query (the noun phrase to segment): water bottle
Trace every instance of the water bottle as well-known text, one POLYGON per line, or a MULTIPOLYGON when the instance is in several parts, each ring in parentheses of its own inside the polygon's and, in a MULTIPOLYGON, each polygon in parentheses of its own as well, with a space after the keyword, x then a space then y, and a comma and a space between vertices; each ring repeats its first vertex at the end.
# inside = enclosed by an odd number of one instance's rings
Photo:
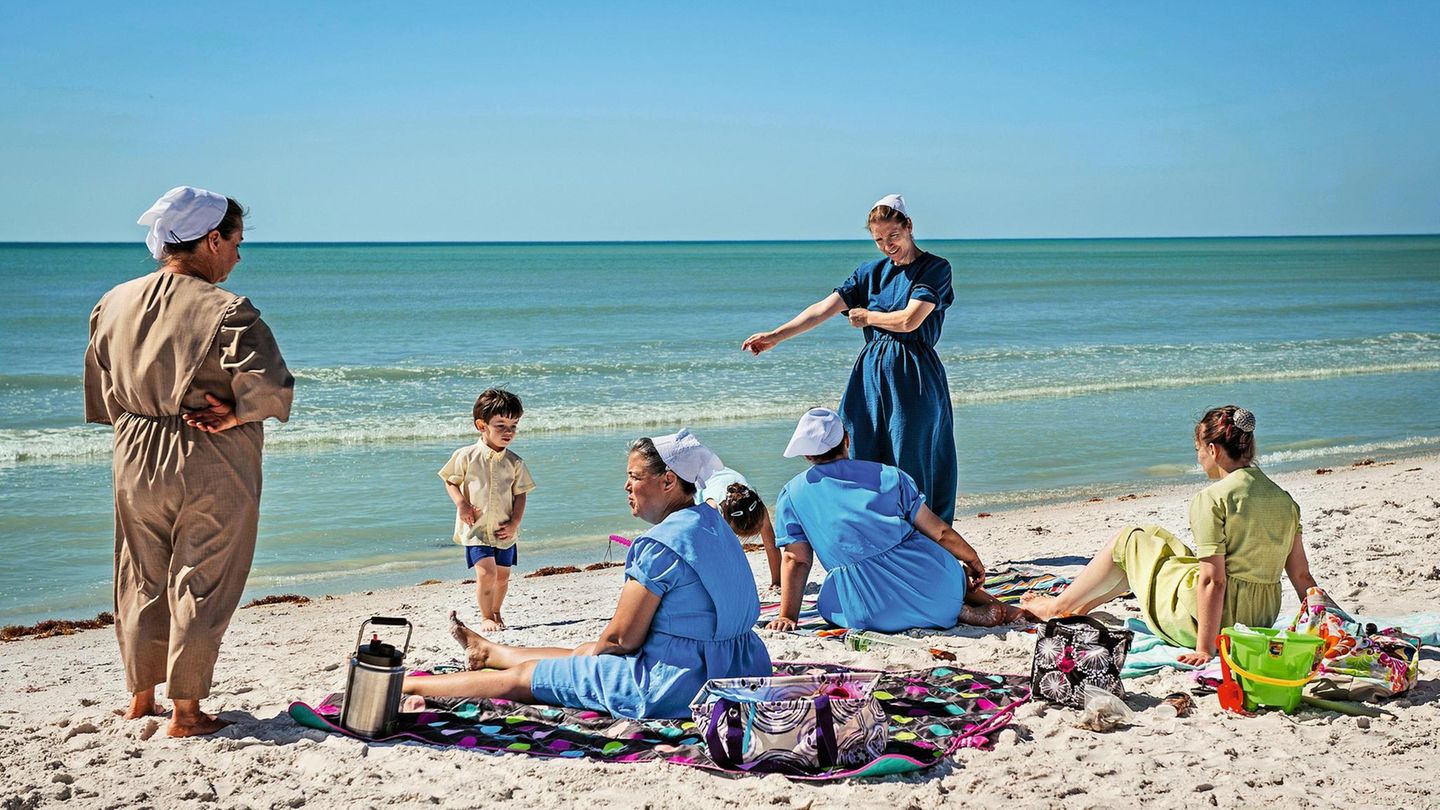
POLYGON ((853 629, 846 632, 844 639, 845 646, 849 649, 855 651, 867 651, 875 647, 914 647, 914 643, 908 643, 890 635, 873 631, 858 631, 853 629))
POLYGON ((357 649, 349 664, 345 693, 339 725, 362 737, 375 737, 391 732, 398 715, 404 674, 404 658, 407 653, 413 628, 407 619, 393 617, 372 617, 362 622, 357 640, 357 649), (404 626, 406 630, 404 647, 399 649, 379 639, 374 632, 369 642, 364 642, 366 627, 371 626, 404 626))

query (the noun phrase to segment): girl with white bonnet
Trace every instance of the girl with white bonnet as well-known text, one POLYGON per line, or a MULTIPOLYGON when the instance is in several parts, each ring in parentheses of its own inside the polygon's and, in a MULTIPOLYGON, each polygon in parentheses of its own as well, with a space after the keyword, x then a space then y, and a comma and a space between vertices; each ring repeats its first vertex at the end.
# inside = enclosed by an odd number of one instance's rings
POLYGON ((1087 613, 1131 590, 1136 595, 1143 618, 1150 629, 1171 645, 1193 648, 1177 658, 1186 664, 1203 665, 1216 654, 1215 640, 1221 628, 1239 623, 1254 627, 1272 627, 1281 608, 1280 576, 1286 575, 1301 600, 1314 583, 1301 535, 1298 504, 1254 464, 1256 416, 1248 409, 1227 405, 1208 410, 1195 427, 1194 441, 1199 467, 1213 483, 1197 494, 1190 503, 1189 522, 1195 542, 1194 551, 1159 526, 1127 526, 1108 542, 1067 589, 1057 596, 1025 600, 1024 606, 1041 619, 1087 613))
POLYGON ((149 228, 146 243, 159 265, 157 271, 112 288, 93 309, 83 369, 86 421, 114 425, 113 483, 115 507, 115 627, 131 699, 126 718, 162 714, 154 689, 162 682, 175 707, 167 731, 172 736, 208 735, 226 723, 201 711, 198 702, 209 694, 220 643, 248 577, 258 528, 264 418, 288 419, 294 383, 271 332, 247 299, 218 287, 240 260, 244 211, 233 198, 184 185, 165 193, 138 221, 149 228))
POLYGON ((596 640, 572 648, 507 646, 494 643, 467 628, 451 614, 452 632, 466 650, 469 672, 405 678, 404 692, 427 697, 479 697, 591 709, 629 718, 688 718, 690 704, 708 678, 770 676, 772 669, 768 652, 753 628, 760 612, 753 575, 736 536, 715 508, 695 502, 697 489, 724 467, 719 458, 685 429, 671 435, 640 439, 630 444, 625 487, 632 513, 654 526, 630 545, 624 570, 625 579, 614 615, 596 640))
POLYGON ((958 482, 958 465, 953 430, 953 414, 946 371, 935 349, 943 329, 945 313, 954 299, 949 261, 920 249, 913 239, 913 224, 903 197, 891 193, 872 204, 866 224, 883 258, 863 263, 835 290, 780 327, 746 338, 741 349, 758 354, 811 329, 843 311, 852 327, 863 329, 865 345, 856 360, 838 408, 851 442, 851 457, 898 467, 915 481, 932 511, 948 524, 954 520, 958 482))
POLYGON ((804 456, 813 466, 787 483, 778 497, 776 511, 777 544, 783 548, 781 613, 768 627, 781 631, 795 628, 802 594, 815 557, 828 569, 817 600, 817 610, 827 621, 842 627, 893 632, 919 628, 949 628, 959 623, 990 626, 1022 619, 1023 610, 1005 605, 982 590, 986 567, 969 543, 928 508, 925 497, 909 474, 893 466, 847 458, 849 441, 838 413, 826 408, 815 408, 801 417, 784 456, 804 456))

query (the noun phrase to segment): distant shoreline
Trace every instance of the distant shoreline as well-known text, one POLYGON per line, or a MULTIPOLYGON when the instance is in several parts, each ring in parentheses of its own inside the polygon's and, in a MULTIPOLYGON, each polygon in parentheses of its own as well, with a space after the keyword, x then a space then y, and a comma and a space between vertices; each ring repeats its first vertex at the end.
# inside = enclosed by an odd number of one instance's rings
MULTIPOLYGON (((685 244, 690 245, 723 244, 869 244, 870 240, 862 238, 723 239, 678 238, 673 239, 621 240, 522 240, 516 241, 476 240, 364 241, 338 240, 303 241, 246 239, 246 247, 350 247, 499 246, 510 247, 558 245, 562 246, 639 245, 685 244)), ((920 235, 916 241, 987 243, 1189 241, 1367 239, 1402 238, 1437 238, 1440 233, 1397 233, 1204 235, 1130 236, 1028 236, 1006 237, 960 237, 920 235)), ((143 247, 139 240, 120 241, 0 241, 0 247, 143 247)))
MULTIPOLYGON (((954 525, 963 535, 989 539, 991 519, 1013 522, 1019 512, 1042 514, 1096 505, 1142 501, 1152 504, 1169 496, 1183 501, 1204 485, 1198 479, 1194 481, 1115 482, 1052 492, 1052 496, 995 505, 979 496, 972 499, 961 498, 954 525)), ((410 585, 385 584, 370 588, 345 584, 342 578, 316 582, 313 588, 295 584, 245 591, 246 608, 269 600, 292 601, 291 596, 311 601, 340 598, 372 590, 376 592, 436 584, 471 583, 474 579, 460 579, 423 568, 416 568, 415 575, 420 581, 410 585)), ((1428 450, 1423 452, 1362 458, 1334 467, 1296 468, 1270 473, 1276 477, 1314 480, 1318 477, 1375 467, 1389 467, 1407 463, 1425 466, 1440 465, 1440 454, 1428 450)), ((605 560, 567 558, 534 568, 518 567, 516 574, 524 578, 572 573, 562 568, 575 567, 576 573, 608 566, 605 560)), ((82 625, 77 630, 108 626, 107 606, 95 617, 44 618, 29 622, 6 622, 3 629, 59 625, 82 625)), ((25 634, 8 637, 0 634, 0 644, 31 636, 25 634)), ((755 547, 749 553, 759 553, 755 547)))

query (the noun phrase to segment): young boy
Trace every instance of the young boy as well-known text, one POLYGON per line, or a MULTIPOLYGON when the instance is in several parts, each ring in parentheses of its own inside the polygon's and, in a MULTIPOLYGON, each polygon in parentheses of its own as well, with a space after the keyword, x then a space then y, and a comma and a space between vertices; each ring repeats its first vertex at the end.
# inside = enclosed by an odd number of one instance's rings
POLYGON ((506 629, 500 610, 507 592, 510 570, 517 560, 516 543, 528 493, 536 487, 522 459, 507 448, 515 436, 523 410, 519 397, 507 391, 491 388, 480 394, 473 408, 474 425, 482 437, 474 444, 457 450, 439 473, 457 510, 453 541, 465 547, 467 567, 475 568, 477 605, 482 619, 480 626, 482 633, 506 629))

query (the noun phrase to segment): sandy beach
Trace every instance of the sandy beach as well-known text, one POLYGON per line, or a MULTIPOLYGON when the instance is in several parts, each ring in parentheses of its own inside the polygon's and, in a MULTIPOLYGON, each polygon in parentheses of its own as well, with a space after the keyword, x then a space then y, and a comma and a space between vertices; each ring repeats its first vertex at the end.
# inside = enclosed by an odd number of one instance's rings
MULTIPOLYGON (((281 807, 480 806, 502 801, 518 806, 743 806, 928 808, 964 804, 1031 806, 1435 806, 1440 759, 1440 692, 1431 649, 1416 689, 1385 707, 1395 715, 1367 722, 1313 709, 1248 718, 1221 713, 1213 695, 1202 697, 1189 718, 1160 719, 1150 710, 1163 695, 1193 687, 1190 675, 1173 671, 1126 682, 1135 724, 1107 734, 1074 728, 1077 711, 1027 703, 992 750, 964 750, 935 768, 906 776, 810 786, 772 776, 731 779, 663 763, 608 765, 403 744, 372 745, 299 727, 285 713, 291 700, 313 701, 343 686, 344 666, 360 621, 371 614, 405 615, 417 624, 411 665, 445 662, 457 653, 443 619, 450 608, 473 614, 471 586, 448 582, 239 610, 227 636, 208 706, 235 723, 210 739, 168 740, 159 721, 123 721, 112 713, 126 698, 112 630, 9 642, 0 647, 0 793, 6 809, 68 804, 85 807, 281 807)), ((1440 527, 1440 457, 1428 456, 1276 475, 1301 505, 1307 545, 1315 577, 1344 607, 1366 616, 1393 617, 1434 609, 1440 602, 1440 569, 1430 553, 1440 527)), ((1186 507, 1200 480, 1193 487, 960 518, 956 525, 992 566, 1013 560, 1071 573, 1118 527, 1129 522, 1159 523, 1186 537, 1186 507)), ((516 581, 507 604, 505 642, 573 644, 594 638, 608 618, 619 583, 615 569, 516 581)), ((996 673, 1028 672, 1034 637, 1015 628, 926 633, 927 644, 954 652, 961 666, 996 673)), ((910 651, 850 653, 837 642, 762 631, 774 658, 900 669, 933 665, 910 651)), ((1136 613, 1123 601, 1106 610, 1119 619, 1136 613)), ((749 555, 758 579, 765 558, 749 555)), ((1295 596, 1288 592, 1284 616, 1293 613, 1295 596)))

